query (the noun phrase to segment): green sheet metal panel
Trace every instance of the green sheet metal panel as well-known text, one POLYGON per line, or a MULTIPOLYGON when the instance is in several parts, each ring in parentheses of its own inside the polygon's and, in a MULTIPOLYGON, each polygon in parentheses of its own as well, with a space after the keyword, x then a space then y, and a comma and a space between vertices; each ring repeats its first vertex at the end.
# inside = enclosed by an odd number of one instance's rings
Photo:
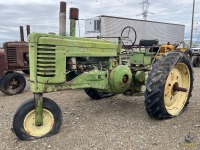
POLYGON ((66 58, 69 57, 113 57, 117 56, 117 45, 111 42, 102 40, 83 38, 70 37, 60 36, 50 34, 32 33, 29 36, 29 48, 30 54, 29 52, 30 62, 30 78, 32 85, 31 84, 32 91, 41 91, 37 89, 43 89, 38 87, 39 83, 46 84, 64 84, 66 81, 66 58))
POLYGON ((144 53, 142 52, 137 52, 133 53, 130 57, 130 64, 132 64, 139 65, 144 63, 144 53))

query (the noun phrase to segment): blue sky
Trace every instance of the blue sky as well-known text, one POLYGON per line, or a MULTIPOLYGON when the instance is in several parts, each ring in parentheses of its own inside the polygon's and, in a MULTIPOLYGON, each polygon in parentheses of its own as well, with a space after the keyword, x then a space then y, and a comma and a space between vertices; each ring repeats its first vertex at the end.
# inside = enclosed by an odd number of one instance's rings
MULTIPOLYGON (((45 33, 52 32, 59 33, 59 10, 60 0, 18 0, 16 4, 16 0, 0 0, 0 48, 3 42, 8 41, 20 41, 19 30, 19 26, 24 26, 24 31, 27 24, 31 26, 31 32, 41 32, 45 33)), ((142 19, 141 12, 142 14, 142 9, 141 4, 142 0, 132 1, 134 0, 70 0, 66 0, 67 6, 67 18, 69 14, 69 8, 74 7, 79 8, 79 18, 82 19, 93 18, 91 17, 102 15, 108 15, 122 17, 138 19, 142 19)), ((185 33, 185 38, 188 39, 190 38, 191 27, 192 13, 192 8, 193 0, 183 0, 179 1, 175 0, 162 1, 158 0, 148 0, 151 4, 148 11, 154 13, 148 15, 147 20, 153 21, 166 22, 171 23, 184 24, 186 28, 185 33)), ((200 41, 200 0, 196 0, 195 7, 194 32, 194 40, 200 41)), ((80 30, 81 36, 84 36, 84 21, 80 19, 80 30)), ((67 32, 69 32, 69 20, 67 20, 67 32)))

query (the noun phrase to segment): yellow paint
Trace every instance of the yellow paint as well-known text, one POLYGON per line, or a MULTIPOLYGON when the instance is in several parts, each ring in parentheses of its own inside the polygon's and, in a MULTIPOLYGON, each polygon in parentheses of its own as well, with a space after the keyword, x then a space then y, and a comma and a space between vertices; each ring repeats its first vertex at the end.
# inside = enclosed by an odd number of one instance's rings
POLYGON ((177 63, 171 71, 168 76, 165 85, 164 98, 164 102, 166 109, 170 115, 178 115, 182 110, 186 102, 188 97, 188 93, 190 88, 190 76, 188 67, 185 64, 181 63, 177 63), (180 87, 185 88, 188 90, 187 92, 175 91, 174 92, 173 87, 176 83, 180 87))
POLYGON ((32 136, 38 137, 43 136, 49 132, 52 128, 54 123, 54 118, 51 112, 46 109, 43 109, 43 125, 41 126, 35 126, 35 110, 33 110, 27 114, 24 120, 24 128, 27 133, 32 136))
POLYGON ((164 44, 166 45, 161 45, 160 49, 159 47, 160 51, 155 57, 158 59, 164 54, 166 54, 168 52, 176 50, 180 50, 183 54, 186 50, 185 48, 175 48, 175 46, 174 45, 170 45, 164 44))

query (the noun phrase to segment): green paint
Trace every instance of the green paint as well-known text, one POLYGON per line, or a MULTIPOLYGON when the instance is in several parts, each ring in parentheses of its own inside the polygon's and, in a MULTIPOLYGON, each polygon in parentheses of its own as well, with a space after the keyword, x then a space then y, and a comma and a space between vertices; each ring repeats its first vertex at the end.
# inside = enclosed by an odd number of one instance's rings
POLYGON ((135 78, 137 82, 141 83, 145 83, 145 72, 141 71, 137 71, 135 75, 135 78))
MULTIPOLYGON (((75 37, 71 36, 70 37, 48 34, 34 33, 29 34, 29 48, 30 66, 30 70, 31 90, 35 93, 45 93, 59 91, 61 90, 74 89, 95 88, 115 93, 122 93, 129 89, 139 92, 140 85, 144 84, 145 80, 142 72, 133 71, 130 69, 130 65, 150 65, 151 61, 152 53, 142 52, 135 52, 129 55, 127 59, 126 63, 121 63, 124 56, 122 53, 121 44, 121 38, 119 38, 118 45, 112 42, 98 39, 80 38, 75 37), (70 58, 75 58, 76 63, 80 63, 85 66, 89 63, 95 67, 89 71, 84 71, 78 74, 77 67, 78 64, 74 64, 75 70, 69 69, 70 63, 66 60, 70 60, 70 58), (123 79, 126 75, 128 77, 128 81, 125 83, 123 83, 123 79), (88 56, 90 58, 96 58, 91 61, 87 60, 88 56)), ((73 61, 71 65, 73 65, 73 61)), ((140 69, 138 66, 138 70, 140 69)))
POLYGON ((139 65, 143 64, 141 65, 150 65, 151 63, 152 57, 154 56, 154 52, 149 52, 141 51, 137 51, 139 52, 134 52, 130 57, 130 63, 132 64, 139 65))
POLYGON ((82 84, 82 80, 84 81, 86 77, 82 78, 84 76, 90 75, 90 73, 84 73, 84 75, 81 75, 81 79, 77 76, 72 82, 66 82, 66 58, 77 57, 103 57, 101 58, 110 57, 117 57, 117 45, 111 42, 106 41, 102 40, 83 38, 68 37, 49 34, 31 33, 29 37, 29 48, 30 66, 30 70, 31 90, 35 93, 43 93, 61 90, 61 88, 66 89, 84 88, 84 86, 88 87, 88 86, 101 88, 104 87, 108 87, 108 85, 103 85, 102 87, 102 82, 98 86, 90 83, 82 84), (77 84, 77 79, 81 83, 77 84))
POLYGON ((36 93, 38 94, 34 94, 35 104, 35 124, 36 126, 40 126, 43 125, 43 99, 42 94, 40 94, 36 93))
POLYGON ((109 84, 112 92, 113 91, 115 93, 122 93, 126 91, 130 88, 130 86, 132 79, 132 74, 130 68, 128 66, 120 65, 118 66, 111 71, 110 75, 109 84), (127 82, 123 82, 123 78, 127 78, 128 80, 127 82))
POLYGON ((130 64, 132 64, 139 65, 144 63, 144 52, 134 52, 130 57, 130 64))
POLYGON ((117 51, 118 49, 118 54, 121 54, 122 50, 122 38, 120 36, 118 39, 118 46, 117 51))
POLYGON ((75 37, 76 33, 76 20, 74 19, 70 19, 70 36, 71 36, 75 37))
POLYGON ((119 56, 119 64, 122 64, 122 58, 121 53, 122 55, 122 38, 120 37, 119 36, 118 41, 117 53, 119 56))

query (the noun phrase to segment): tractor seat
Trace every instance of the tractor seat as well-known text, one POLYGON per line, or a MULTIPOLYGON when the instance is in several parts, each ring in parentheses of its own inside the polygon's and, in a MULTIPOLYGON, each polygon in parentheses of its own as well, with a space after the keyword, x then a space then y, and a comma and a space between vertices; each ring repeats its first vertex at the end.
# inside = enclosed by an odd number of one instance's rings
POLYGON ((157 45, 158 45, 159 41, 158 39, 150 40, 141 39, 139 43, 139 46, 150 47, 157 45))
POLYGON ((144 47, 145 51, 154 52, 158 51, 158 48, 154 46, 157 46, 159 42, 159 40, 157 39, 149 40, 141 39, 139 43, 139 48, 140 52, 142 47, 143 49, 144 47))

